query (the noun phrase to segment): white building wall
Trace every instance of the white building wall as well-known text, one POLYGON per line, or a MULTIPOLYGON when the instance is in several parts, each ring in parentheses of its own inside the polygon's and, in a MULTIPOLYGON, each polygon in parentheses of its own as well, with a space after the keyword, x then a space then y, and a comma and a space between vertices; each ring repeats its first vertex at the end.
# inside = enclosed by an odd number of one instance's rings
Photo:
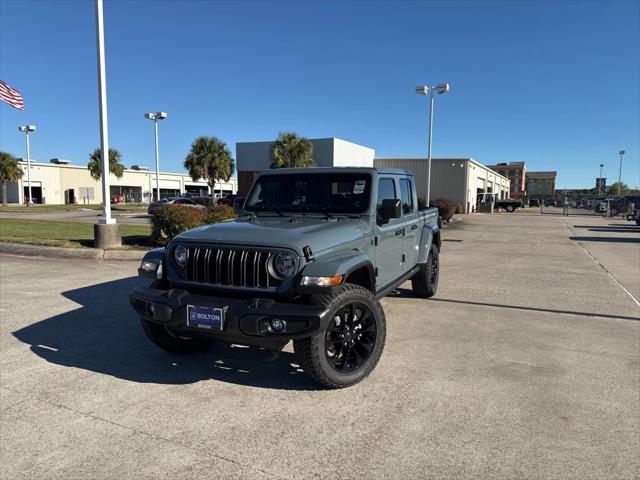
MULTIPOLYGON (((92 178, 86 166, 31 162, 31 178, 32 186, 41 186, 43 201, 47 204, 65 204, 65 191, 73 190, 76 198, 76 203, 86 203, 97 204, 102 203, 102 183, 92 178), (81 189, 92 189, 93 198, 81 198, 81 189)), ((141 188, 143 201, 147 202, 155 193, 156 184, 155 177, 155 172, 144 170, 136 170, 126 169, 120 179, 110 174, 110 186, 132 187, 141 188)), ((194 182, 188 174, 182 173, 160 172, 160 189, 177 189, 182 195, 185 191, 185 185, 201 186, 210 194, 207 182, 201 180, 194 182)), ((27 175, 27 162, 18 162, 24 172, 22 179, 18 182, 19 202, 24 203, 23 187, 28 186, 27 175)), ((237 193, 237 178, 232 178, 227 182, 220 182, 216 184, 216 190, 229 190, 233 193, 237 193)))
MULTIPOLYGON (((372 167, 375 154, 373 149, 337 138, 310 139, 313 149, 313 159, 318 167, 347 166, 361 166, 372 167)), ((258 172, 270 168, 271 162, 271 151, 272 141, 264 142, 240 142, 236 144, 237 170, 241 172, 258 172)))

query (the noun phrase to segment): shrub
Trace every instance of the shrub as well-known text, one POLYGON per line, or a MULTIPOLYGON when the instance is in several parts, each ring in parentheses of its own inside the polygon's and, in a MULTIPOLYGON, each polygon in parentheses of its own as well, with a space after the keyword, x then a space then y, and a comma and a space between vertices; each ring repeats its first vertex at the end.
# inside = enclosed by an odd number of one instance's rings
POLYGON ((205 223, 210 224, 219 222, 235 218, 236 216, 234 209, 231 206, 223 204, 218 204, 209 206, 206 216, 205 223))
POLYGON ((432 207, 437 207, 439 216, 443 218, 444 221, 449 222, 453 216, 456 212, 456 208, 460 206, 456 203, 445 199, 438 199, 431 202, 430 205, 432 207))
POLYGON ((461 204, 460 203, 456 203, 455 214, 461 214, 463 213, 463 209, 461 204))
POLYGON ((185 206, 177 205, 164 205, 157 211, 152 220, 152 229, 151 238, 153 243, 159 245, 164 245, 175 236, 185 231, 202 225, 206 223, 207 210, 185 206))
POLYGON ((211 224, 230 219, 235 218, 235 214, 233 208, 226 205, 213 205, 207 209, 190 207, 179 205, 163 205, 152 219, 152 228, 151 239, 154 244, 159 245, 164 245, 175 236, 185 231, 207 224, 211 224))

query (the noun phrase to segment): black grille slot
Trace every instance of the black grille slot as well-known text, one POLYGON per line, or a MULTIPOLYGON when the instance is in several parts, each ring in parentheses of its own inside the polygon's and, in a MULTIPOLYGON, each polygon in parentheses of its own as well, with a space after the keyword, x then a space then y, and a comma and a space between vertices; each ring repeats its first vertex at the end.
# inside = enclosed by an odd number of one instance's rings
POLYGON ((272 253, 267 251, 247 249, 196 247, 187 247, 188 256, 184 272, 185 281, 227 286, 235 286, 253 288, 267 288, 276 286, 281 282, 269 273, 268 263, 272 253))

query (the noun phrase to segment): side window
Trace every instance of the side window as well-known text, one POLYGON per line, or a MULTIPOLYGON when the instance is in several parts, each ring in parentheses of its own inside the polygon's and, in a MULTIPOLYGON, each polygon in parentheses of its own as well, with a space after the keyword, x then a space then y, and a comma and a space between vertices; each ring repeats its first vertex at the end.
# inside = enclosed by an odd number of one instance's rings
POLYGON ((408 214, 414 211, 413 197, 412 192, 411 184, 409 180, 405 178, 400 179, 400 184, 401 198, 403 214, 408 214))
POLYGON ((383 200, 388 199, 397 199, 395 185, 393 179, 389 178, 380 178, 378 184, 377 212, 377 223, 382 225, 382 204, 383 200))

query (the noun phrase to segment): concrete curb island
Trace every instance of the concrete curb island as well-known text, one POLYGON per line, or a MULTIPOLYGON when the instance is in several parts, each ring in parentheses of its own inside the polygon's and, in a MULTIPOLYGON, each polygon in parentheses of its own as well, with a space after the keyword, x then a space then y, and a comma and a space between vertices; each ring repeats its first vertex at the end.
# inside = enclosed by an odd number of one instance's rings
POLYGON ((91 248, 67 248, 5 242, 0 242, 0 252, 21 255, 60 258, 69 258, 86 259, 99 261, 118 260, 122 261, 127 260, 134 261, 142 259, 146 251, 142 250, 106 250, 91 248))

